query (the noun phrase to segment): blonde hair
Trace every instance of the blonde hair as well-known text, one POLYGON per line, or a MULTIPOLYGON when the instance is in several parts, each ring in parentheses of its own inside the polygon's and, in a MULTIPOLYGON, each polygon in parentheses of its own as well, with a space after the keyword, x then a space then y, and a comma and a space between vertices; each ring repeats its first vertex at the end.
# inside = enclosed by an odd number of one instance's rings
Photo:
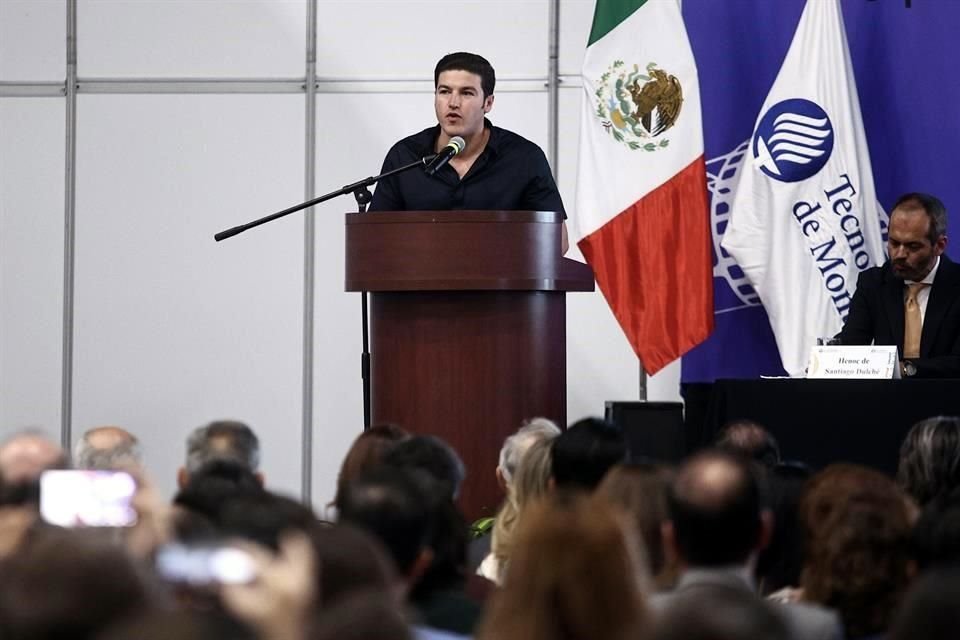
POLYGON ((491 549, 496 565, 496 582, 501 583, 509 558, 514 532, 527 505, 543 496, 547 493, 551 470, 551 446, 555 435, 534 441, 522 455, 511 481, 507 483, 507 496, 495 520, 492 536, 491 549))

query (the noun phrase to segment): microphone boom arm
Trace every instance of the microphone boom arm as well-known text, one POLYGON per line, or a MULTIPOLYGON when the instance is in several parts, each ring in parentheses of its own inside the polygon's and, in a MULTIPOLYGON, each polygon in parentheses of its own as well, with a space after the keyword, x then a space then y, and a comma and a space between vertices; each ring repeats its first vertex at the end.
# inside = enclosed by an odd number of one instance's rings
MULTIPOLYGON (((425 166, 434 159, 436 155, 425 157, 417 161, 380 174, 376 176, 371 176, 342 188, 256 220, 218 232, 214 235, 214 239, 218 242, 234 236, 253 228, 315 205, 349 193, 359 194, 382 179, 418 167, 425 166)), ((363 196, 358 196, 358 200, 363 196)))

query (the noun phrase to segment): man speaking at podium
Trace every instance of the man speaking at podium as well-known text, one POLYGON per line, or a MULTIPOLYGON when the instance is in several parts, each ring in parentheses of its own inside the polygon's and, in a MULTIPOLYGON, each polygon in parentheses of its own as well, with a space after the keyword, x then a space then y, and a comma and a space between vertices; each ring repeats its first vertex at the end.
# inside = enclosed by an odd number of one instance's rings
POLYGON ((869 269, 861 273, 844 327, 837 337, 842 345, 895 345, 900 349, 902 374, 906 377, 960 377, 960 267, 945 255, 947 214, 943 203, 935 197, 921 193, 911 193, 898 198, 890 217, 888 244, 889 260, 882 266, 869 269))
MULTIPOLYGON (((435 154, 440 155, 423 170, 408 171, 380 180, 373 195, 370 211, 505 210, 553 211, 565 214, 563 203, 544 153, 536 144, 512 132, 492 125, 485 115, 491 111, 494 101, 495 71, 487 60, 476 54, 460 52, 445 55, 435 67, 435 108, 438 124, 401 140, 392 147, 384 160, 382 172, 386 172, 435 154)), ((562 231, 563 252, 568 246, 565 224, 562 231)))

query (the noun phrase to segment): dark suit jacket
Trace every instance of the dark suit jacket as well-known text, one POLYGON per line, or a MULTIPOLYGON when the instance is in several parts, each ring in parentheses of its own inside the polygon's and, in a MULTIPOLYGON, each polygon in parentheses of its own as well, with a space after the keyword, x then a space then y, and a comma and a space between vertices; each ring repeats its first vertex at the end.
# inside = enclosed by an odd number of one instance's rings
MULTIPOLYGON (((869 269, 860 274, 845 325, 837 337, 842 344, 859 345, 894 345, 902 352, 904 335, 904 283, 895 277, 888 261, 882 266, 869 269)), ((931 287, 921 335, 920 358, 910 360, 917 368, 917 377, 960 377, 960 265, 953 262, 945 254, 940 256, 940 264, 934 281, 931 287)))

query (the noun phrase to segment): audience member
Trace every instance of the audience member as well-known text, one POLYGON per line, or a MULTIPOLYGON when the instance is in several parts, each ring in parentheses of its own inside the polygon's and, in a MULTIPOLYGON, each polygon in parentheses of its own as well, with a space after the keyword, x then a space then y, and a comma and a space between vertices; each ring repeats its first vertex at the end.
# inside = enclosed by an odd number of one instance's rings
POLYGON ((923 571, 930 569, 954 566, 960 567, 960 487, 947 494, 941 494, 926 505, 914 528, 914 548, 919 569, 923 571))
POLYGON ((153 609, 139 615, 125 619, 121 622, 112 626, 104 633, 97 636, 98 640, 260 640, 253 630, 219 611, 198 611, 153 609))
POLYGON ((781 460, 779 445, 775 438, 762 425, 749 420, 737 420, 727 424, 721 431, 715 445, 717 449, 735 453, 743 456, 767 468, 771 468, 778 464, 781 460))
POLYGON ((501 451, 499 464, 496 471, 497 479, 507 495, 495 519, 490 543, 490 551, 479 566, 477 573, 499 585, 508 559, 512 536, 525 506, 546 493, 551 475, 550 450, 552 440, 560 434, 559 428, 549 420, 538 418, 525 425, 516 433, 507 438, 501 451))
POLYGON ((347 453, 343 461, 337 478, 336 493, 332 504, 336 503, 348 484, 353 480, 381 464, 386 451, 400 441, 409 437, 409 433, 398 426, 391 424, 383 424, 370 427, 357 436, 347 453))
POLYGON ((240 464, 255 475, 259 483, 263 484, 263 475, 259 472, 260 452, 259 440, 249 426, 239 421, 215 421, 194 430, 188 438, 185 466, 179 469, 177 477, 178 485, 181 489, 187 486, 190 476, 214 461, 226 461, 240 464))
POLYGON ((121 548, 107 543, 97 532, 46 528, 34 530, 17 552, 0 563, 0 636, 14 640, 82 640, 94 637, 109 626, 150 606, 155 591, 121 548))
POLYGON ((642 564, 642 543, 627 519, 605 502, 579 494, 561 494, 531 506, 519 526, 514 553, 501 591, 492 596, 489 612, 476 636, 481 640, 629 640, 640 637, 648 621, 644 595, 646 571, 642 564))
POLYGON ((668 519, 667 499, 673 475, 672 470, 662 465, 641 463, 637 464, 619 464, 609 471, 597 489, 596 494, 624 510, 632 519, 643 540, 654 585, 657 590, 665 590, 673 587, 676 579, 676 567, 673 561, 665 556, 661 523, 668 519))
POLYGON ((756 576, 761 594, 783 601, 799 600, 798 586, 804 558, 803 537, 799 517, 799 503, 807 482, 812 473, 808 467, 799 463, 782 463, 765 470, 766 500, 775 524, 769 544, 759 554, 756 570, 756 576))
POLYGON ((83 434, 74 447, 73 462, 75 468, 89 470, 123 470, 140 471, 143 466, 143 456, 139 441, 134 435, 120 427, 114 426, 103 426, 90 429, 83 434))
POLYGON ((960 418, 939 416, 920 421, 911 428, 901 446, 897 477, 898 485, 922 507, 938 496, 960 487, 960 418))
POLYGON ((383 454, 383 464, 403 469, 416 470, 428 474, 438 485, 450 500, 456 500, 459 494, 461 484, 465 478, 466 470, 460 457, 451 446, 438 437, 419 435, 400 440, 383 454))
POLYGON ((684 593, 673 599, 657 618, 652 633, 648 636, 650 640, 791 640, 791 635, 785 622, 773 604, 757 598, 747 590, 737 589, 712 589, 707 591, 684 593))
MULTIPOLYGON (((746 593, 756 593, 752 575, 758 554, 769 541, 772 529, 772 520, 770 512, 762 509, 759 486, 749 462, 736 455, 719 451, 709 451, 694 456, 681 466, 673 483, 668 500, 670 519, 664 526, 664 543, 676 558, 680 573, 676 587, 672 593, 655 595, 652 602, 662 610, 683 595, 708 594, 718 591, 739 590, 746 593)), ((842 631, 835 613, 817 606, 808 604, 784 604, 778 609, 784 617, 794 640, 834 638, 842 638, 842 631)))
POLYGON ((960 626, 960 567, 934 571, 922 577, 911 589, 907 595, 887 637, 891 640, 955 640, 960 626))
POLYGON ((575 423, 553 441, 552 454, 552 476, 555 487, 559 489, 580 489, 591 491, 596 488, 610 468, 626 459, 627 451, 626 442, 622 431, 610 423, 598 418, 586 418, 575 423))
POLYGON ((39 505, 39 478, 43 471, 53 469, 65 469, 69 467, 69 460, 62 448, 38 431, 28 430, 13 435, 0 445, 0 505, 39 505))
POLYGON ((231 460, 211 460, 187 476, 187 484, 183 486, 173 499, 175 505, 201 515, 214 522, 219 521, 220 512, 226 503, 233 497, 254 495, 264 491, 260 479, 246 464, 231 460))
POLYGON ((806 557, 801 579, 804 600, 818 603, 839 611, 847 639, 881 637, 885 634, 910 581, 914 568, 910 552, 911 515, 907 498, 890 479, 875 471, 853 465, 835 465, 814 476, 801 503, 801 512, 807 536, 806 557))
POLYGON ((352 593, 324 611, 323 615, 315 617, 308 634, 308 640, 414 640, 414 636, 406 620, 394 601, 380 590, 370 590, 352 593))

